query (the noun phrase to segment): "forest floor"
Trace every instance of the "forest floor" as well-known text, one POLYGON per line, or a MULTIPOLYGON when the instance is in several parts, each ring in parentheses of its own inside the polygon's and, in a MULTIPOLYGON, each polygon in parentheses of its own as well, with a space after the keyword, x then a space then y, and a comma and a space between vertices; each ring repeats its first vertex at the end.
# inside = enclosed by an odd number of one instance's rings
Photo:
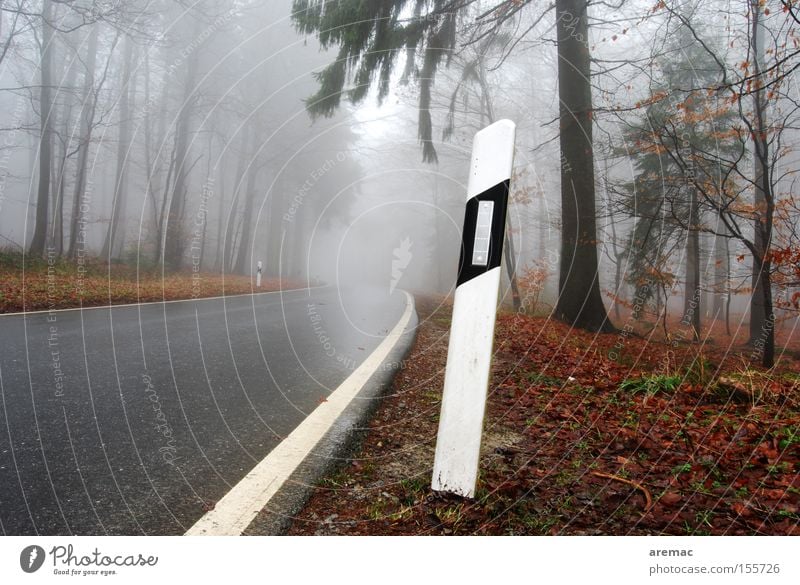
POLYGON ((300 284, 272 278, 263 278, 261 288, 256 289, 254 278, 239 275, 185 271, 177 273, 163 273, 159 270, 141 269, 123 264, 106 264, 90 258, 82 264, 61 259, 31 261, 26 257, 24 267, 21 254, 0 252, 0 313, 61 309, 202 298, 299 288, 300 284))
POLYGON ((749 365, 753 350, 740 345, 686 342, 680 332, 660 341, 619 334, 594 335, 551 320, 502 312, 498 317, 492 379, 488 401, 476 498, 470 500, 431 491, 430 483, 450 322, 450 306, 437 299, 416 297, 421 324, 415 344, 354 453, 319 482, 305 508, 294 519, 289 534, 345 534, 368 535, 422 534, 639 535, 800 535, 800 352, 790 347, 771 371, 749 365))

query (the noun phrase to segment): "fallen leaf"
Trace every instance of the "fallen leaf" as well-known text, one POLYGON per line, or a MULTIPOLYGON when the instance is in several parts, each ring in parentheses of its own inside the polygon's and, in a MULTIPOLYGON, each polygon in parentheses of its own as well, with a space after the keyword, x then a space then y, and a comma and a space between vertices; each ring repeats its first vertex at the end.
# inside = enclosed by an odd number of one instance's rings
POLYGON ((668 492, 670 491, 664 493, 661 497, 659 501, 667 505, 673 505, 681 501, 682 497, 681 495, 675 492, 668 492))

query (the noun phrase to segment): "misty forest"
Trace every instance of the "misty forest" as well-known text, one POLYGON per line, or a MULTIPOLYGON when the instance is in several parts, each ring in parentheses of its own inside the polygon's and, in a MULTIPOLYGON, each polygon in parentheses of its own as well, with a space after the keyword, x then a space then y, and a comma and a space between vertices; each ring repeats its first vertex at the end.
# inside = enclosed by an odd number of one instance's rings
MULTIPOLYGON (((394 444, 390 457, 420 481, 396 474, 390 498, 361 501, 344 488, 332 498, 317 490, 291 531, 305 533, 553 533, 798 534, 800 493, 800 336, 800 90, 800 3, 783 0, 0 0, 0 312, 13 313, 245 295, 330 287, 340 292, 292 317, 287 300, 275 313, 288 342, 258 343, 259 354, 233 348, 245 325, 223 324, 229 350, 215 362, 231 368, 208 388, 244 388, 247 402, 219 413, 246 471, 254 460, 244 441, 262 423, 274 429, 269 403, 250 398, 246 368, 265 365, 281 397, 306 414, 328 394, 291 398, 306 374, 327 391, 337 387, 308 365, 317 351, 340 373, 354 369, 398 320, 401 307, 378 306, 377 297, 412 293, 420 323, 416 343, 392 383, 405 402, 386 399, 380 419, 411 422, 392 439, 377 428, 363 443, 364 454, 394 444), (404 447, 423 436, 433 449, 436 425, 414 412, 437 412, 444 368, 451 304, 456 285, 472 142, 477 131, 505 118, 517 124, 487 420, 516 438, 511 445, 483 436, 492 459, 480 476, 478 497, 453 520, 446 501, 424 499, 433 455, 403 462, 404 447), (347 344, 336 326, 352 321, 375 339, 347 344), (549 508, 533 510, 527 502, 533 488, 551 496, 549 508), (317 521, 334 513, 352 523, 336 527, 317 521), (595 508, 574 499, 589 491, 595 508), (285 380, 269 366, 285 362, 285 380), (344 317, 324 315, 342 304, 344 317)), ((141 530, 168 534, 190 526, 225 490, 200 473, 215 440, 194 437, 192 415, 169 413, 172 394, 187 399, 174 364, 160 383, 156 361, 179 338, 165 312, 151 346, 143 330, 131 354, 113 356, 115 399, 130 409, 121 362, 145 360, 127 374, 139 391, 157 392, 160 434, 142 468, 180 469, 194 496, 145 480, 176 520, 141 530)), ((52 387, 48 399, 65 400, 93 375, 87 348, 40 374, 33 372, 30 335, 31 323, 6 321, 7 331, 31 357, 16 379, 11 361, 0 363, 3 389, 52 387)), ((139 532, 147 513, 128 510, 141 525, 105 520, 84 526, 63 510, 17 522, 1 503, 0 519, 9 531, 139 532)), ((215 352, 201 314, 189 330, 186 360, 215 352)), ((339 473, 337 486, 368 485, 376 471, 356 466, 339 473)), ((107 352, 122 337, 104 320, 96 339, 107 352)), ((256 303, 243 309, 264 337, 256 303)), ((41 501, 63 501, 60 493, 42 488, 41 501)), ((58 406, 59 426, 72 417, 68 406, 58 406)), ((66 336, 68 313, 63 313, 57 335, 66 336)))

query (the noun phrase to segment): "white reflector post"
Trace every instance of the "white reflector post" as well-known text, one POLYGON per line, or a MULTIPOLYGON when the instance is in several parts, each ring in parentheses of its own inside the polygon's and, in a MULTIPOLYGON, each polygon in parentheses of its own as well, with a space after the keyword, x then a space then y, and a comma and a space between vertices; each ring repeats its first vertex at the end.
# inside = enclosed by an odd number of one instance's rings
POLYGON ((262 262, 258 260, 257 264, 256 285, 257 289, 261 287, 262 275, 262 262))
POLYGON ((474 497, 477 477, 481 438, 490 371, 508 197, 514 152, 515 124, 508 120, 501 120, 477 133, 474 140, 469 179, 461 251, 452 318, 440 421, 438 431, 431 489, 450 492, 467 497, 474 497))

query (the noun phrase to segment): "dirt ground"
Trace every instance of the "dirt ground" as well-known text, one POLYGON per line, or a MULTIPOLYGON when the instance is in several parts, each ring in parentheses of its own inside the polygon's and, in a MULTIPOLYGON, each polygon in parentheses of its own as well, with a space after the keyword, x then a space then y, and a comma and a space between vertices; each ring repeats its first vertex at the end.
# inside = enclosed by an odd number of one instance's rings
POLYGON ((293 521, 289 534, 345 534, 368 535, 425 534, 633 535, 652 534, 697 535, 800 535, 800 366, 796 350, 783 353, 778 365, 768 372, 749 363, 753 349, 721 343, 690 343, 677 336, 659 341, 617 334, 597 335, 574 330, 557 321, 501 312, 497 323, 495 351, 476 498, 466 499, 431 491, 430 483, 448 340, 450 307, 440 299, 416 297, 421 326, 414 347, 372 421, 358 453, 319 483, 305 508, 293 521))
POLYGON ((255 288, 255 279, 248 276, 215 273, 186 271, 168 274, 157 270, 117 264, 109 266, 91 258, 81 263, 62 259, 26 261, 24 267, 21 254, 0 253, 0 313, 59 309, 189 299, 272 291, 296 288, 305 285, 275 278, 264 278, 260 288, 255 288))

